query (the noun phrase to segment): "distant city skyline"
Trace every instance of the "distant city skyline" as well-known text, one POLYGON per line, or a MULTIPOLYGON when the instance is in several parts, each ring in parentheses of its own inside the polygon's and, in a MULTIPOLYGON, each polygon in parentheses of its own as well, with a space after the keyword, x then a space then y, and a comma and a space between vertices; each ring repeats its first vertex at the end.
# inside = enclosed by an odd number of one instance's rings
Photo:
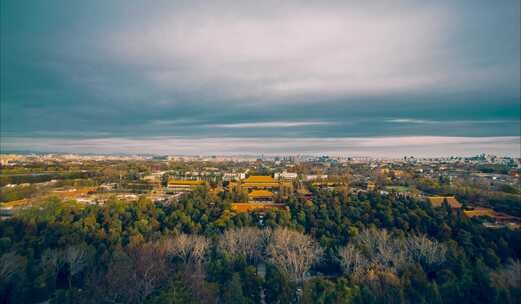
POLYGON ((17 139, 14 145, 6 142, 5 146, 13 147, 6 152, 31 152, 54 153, 112 154, 135 155, 139 154, 200 156, 220 155, 224 156, 253 155, 279 156, 290 155, 319 155, 386 158, 401 158, 405 156, 424 157, 440 157, 453 156, 468 157, 483 154, 493 154, 498 156, 521 157, 518 148, 521 144, 520 137, 477 137, 473 138, 455 137, 382 137, 378 138, 321 138, 291 139, 269 138, 260 141, 256 138, 163 138, 129 139, 115 138, 70 140, 72 139, 17 139))
POLYGON ((483 153, 521 157, 521 62, 521 5, 519 1, 440 1, 364 3, 352 1, 300 2, 296 1, 218 1, 142 1, 24 2, 8 0, 0 2, 0 150, 5 151, 66 152, 71 153, 128 153, 207 155, 216 154, 319 154, 373 156, 471 156, 483 153))

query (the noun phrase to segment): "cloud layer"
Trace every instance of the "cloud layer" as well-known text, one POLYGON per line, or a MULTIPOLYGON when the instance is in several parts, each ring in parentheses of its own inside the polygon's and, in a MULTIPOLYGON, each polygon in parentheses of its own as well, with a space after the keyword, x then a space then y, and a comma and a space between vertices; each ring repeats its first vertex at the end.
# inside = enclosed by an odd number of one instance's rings
POLYGON ((428 1, 419 3, 392 1, 375 4, 350 1, 283 1, 218 1, 154 1, 153 5, 144 1, 94 1, 82 2, 54 1, 26 4, 13 0, 1 1, 1 50, 0 131, 3 138, 52 138, 79 139, 175 137, 211 138, 319 138, 428 136, 491 137, 520 135, 520 2, 515 0, 496 3, 485 1, 428 1))

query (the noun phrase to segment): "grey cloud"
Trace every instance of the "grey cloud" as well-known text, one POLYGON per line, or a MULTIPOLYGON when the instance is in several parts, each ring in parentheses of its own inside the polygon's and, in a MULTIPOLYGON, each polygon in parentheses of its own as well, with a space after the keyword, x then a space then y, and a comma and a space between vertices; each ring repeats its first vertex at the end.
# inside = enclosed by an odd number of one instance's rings
POLYGON ((9 0, 1 2, 1 56, 0 125, 2 138, 92 138, 178 136, 229 138, 333 138, 378 136, 444 136, 475 137, 520 136, 520 86, 520 10, 518 1, 503 1, 499 4, 486 1, 448 1, 363 3, 352 1, 303 2, 291 1, 234 2, 222 1, 155 1, 153 5, 147 2, 105 1, 27 3, 9 0))

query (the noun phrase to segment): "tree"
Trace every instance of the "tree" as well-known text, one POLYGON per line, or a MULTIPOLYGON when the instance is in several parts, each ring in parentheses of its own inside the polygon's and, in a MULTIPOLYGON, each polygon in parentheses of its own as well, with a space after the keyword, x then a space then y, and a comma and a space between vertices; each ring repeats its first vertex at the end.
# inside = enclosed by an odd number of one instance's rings
POLYGON ((264 240, 266 235, 263 231, 256 228, 249 227, 240 228, 227 230, 220 236, 218 243, 218 250, 224 255, 232 259, 243 258, 255 261, 261 257, 264 249, 264 240))
POLYGON ((72 286, 72 281, 73 277, 82 271, 87 264, 88 257, 87 250, 84 246, 70 246, 65 249, 63 256, 65 261, 69 268, 69 278, 68 276, 69 288, 73 287, 72 286))
POLYGON ((351 273, 360 270, 368 271, 371 268, 384 268, 394 273, 404 268, 413 263, 420 263, 425 266, 441 263, 445 260, 447 250, 446 246, 434 240, 430 240, 424 235, 413 235, 403 238, 393 237, 386 230, 366 229, 356 236, 351 243, 339 250, 339 254, 340 262, 345 273, 351 273))
POLYGON ((58 274, 64 263, 63 252, 56 250, 52 249, 48 249, 41 255, 41 266, 44 271, 44 275, 46 280, 51 283, 53 288, 56 283, 56 278, 58 274))
POLYGON ((322 248, 309 236, 296 231, 285 228, 276 228, 271 235, 270 241, 267 247, 268 260, 278 268, 282 272, 289 276, 290 280, 297 282, 302 282, 305 278, 307 273, 313 264, 319 261, 323 252, 322 248))
POLYGON ((380 230, 374 229, 365 229, 354 238, 353 242, 357 248, 363 252, 369 263, 364 263, 371 268, 374 265, 378 265, 384 267, 390 271, 395 272, 399 268, 403 267, 405 256, 402 245, 397 238, 392 238, 391 234, 384 229, 380 230))
POLYGON ((235 272, 232 276, 231 280, 227 283, 224 289, 224 293, 222 299, 223 303, 232 304, 237 304, 250 303, 244 295, 242 287, 241 280, 239 273, 235 272))
POLYGON ((345 247, 341 248, 339 251, 340 263, 345 274, 349 274, 357 271, 361 268, 367 268, 368 260, 356 249, 354 245, 350 244, 345 247))
POLYGON ((286 274, 282 273, 275 267, 271 265, 268 265, 266 273, 266 281, 264 285, 266 293, 266 303, 276 303, 285 304, 290 303, 296 298, 295 287, 295 283, 290 282, 286 274))
POLYGON ((18 255, 13 251, 3 254, 0 258, 0 303, 9 303, 12 296, 11 294, 16 292, 16 286, 21 284, 23 278, 23 274, 27 264, 27 260, 23 257, 18 255))
POLYGON ((209 246, 209 242, 206 237, 197 235, 180 234, 173 238, 169 238, 164 241, 162 245, 167 255, 175 256, 181 259, 185 265, 201 266, 205 260, 205 255, 207 250, 209 246))
POLYGON ((149 297, 144 303, 147 304, 196 304, 201 302, 194 299, 191 294, 190 290, 185 286, 181 280, 175 280, 170 282, 168 286, 156 292, 149 297))
POLYGON ((491 273, 491 279, 494 286, 499 289, 501 293, 505 295, 505 299, 510 303, 519 303, 521 300, 521 261, 517 260, 516 261, 512 261, 507 265, 491 273))
POLYGON ((431 240, 424 235, 414 235, 406 238, 404 242, 403 246, 406 251, 407 259, 410 261, 421 263, 424 265, 429 265, 441 263, 445 260, 447 249, 444 245, 434 240, 431 240))
POLYGON ((158 287, 164 286, 171 272, 166 259, 165 250, 156 244, 146 243, 138 247, 130 248, 128 254, 119 250, 114 260, 110 265, 105 277, 106 291, 106 299, 110 301, 132 303, 140 303, 158 287))
POLYGON ((10 252, 3 254, 0 258, 0 282, 5 283, 11 281, 15 276, 23 271, 25 265, 25 261, 23 257, 18 255, 14 252, 10 252))

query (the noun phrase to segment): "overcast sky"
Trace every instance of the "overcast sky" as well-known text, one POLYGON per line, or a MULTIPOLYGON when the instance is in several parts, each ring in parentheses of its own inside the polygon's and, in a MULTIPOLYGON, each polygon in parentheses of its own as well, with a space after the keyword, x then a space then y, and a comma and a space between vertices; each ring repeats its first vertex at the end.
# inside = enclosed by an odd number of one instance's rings
POLYGON ((5 0, 1 2, 1 146, 3 151, 18 150, 82 152, 111 152, 193 154, 232 153, 334 153, 427 155, 434 154, 470 154, 480 152, 520 155, 520 1, 314 1, 29 1, 5 0))

